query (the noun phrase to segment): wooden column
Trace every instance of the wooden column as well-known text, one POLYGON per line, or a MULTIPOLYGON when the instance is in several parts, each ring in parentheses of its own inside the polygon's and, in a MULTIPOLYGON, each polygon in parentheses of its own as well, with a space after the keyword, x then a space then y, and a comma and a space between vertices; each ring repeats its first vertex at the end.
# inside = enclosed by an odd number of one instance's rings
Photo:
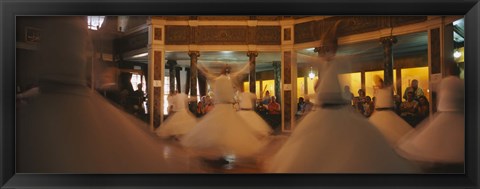
POLYGON ((430 78, 429 76, 430 81, 430 85, 431 91, 430 95, 431 113, 435 113, 436 112, 437 102, 437 86, 440 82, 442 73, 441 66, 442 65, 441 61, 443 61, 441 58, 441 32, 440 28, 433 28, 429 30, 429 58, 430 78))
POLYGON ((148 62, 148 85, 147 89, 149 116, 150 129, 153 130, 160 125, 163 119, 163 98, 164 92, 162 84, 163 83, 165 63, 164 58, 165 53, 164 44, 164 30, 165 20, 159 17, 149 17, 147 21, 148 29, 148 45, 147 45, 149 57, 148 62))
POLYGON ((170 94, 174 92, 175 92, 175 82, 176 74, 175 67, 177 64, 177 62, 173 60, 168 60, 167 63, 169 71, 169 86, 170 94))
POLYGON ((392 45, 396 43, 397 41, 396 37, 392 36, 388 36, 390 37, 384 37, 380 38, 380 42, 382 43, 384 51, 384 85, 387 86, 392 86, 393 84, 393 64, 394 64, 393 60, 393 56, 392 45))
POLYGON ((453 56, 454 50, 454 45, 453 32, 454 34, 453 28, 453 24, 448 24, 444 26, 443 31, 443 58, 444 58, 442 66, 442 73, 443 77, 449 76, 452 71, 453 67, 456 66, 455 60, 453 56))
POLYGON ((207 86, 206 78, 201 72, 197 72, 198 78, 197 76, 198 82, 198 84, 200 96, 206 96, 207 86))
POLYGON ((184 90, 185 94, 186 94, 188 95, 190 91, 190 68, 185 68, 186 74, 186 78, 188 79, 186 79, 185 92, 184 90))
POLYGON ((190 64, 190 73, 189 77, 190 83, 190 96, 192 97, 196 97, 197 95, 197 65, 198 57, 200 56, 199 51, 189 51, 188 54, 189 55, 191 59, 190 64))
POLYGON ((247 55, 249 58, 250 67, 249 82, 250 92, 255 94, 256 92, 256 68, 255 70, 256 64, 256 57, 258 56, 258 52, 254 51, 249 51, 248 50, 247 55))
POLYGON ((175 67, 175 73, 177 85, 176 86, 178 93, 181 93, 181 81, 180 72, 182 69, 182 67, 175 67))
POLYGON ((294 127, 295 116, 296 102, 296 60, 296 53, 292 49, 288 50, 282 51, 282 74, 283 72, 282 78, 283 82, 282 91, 283 95, 282 96, 282 114, 283 112, 282 120, 283 118, 282 125, 282 131, 292 131, 294 127))
POLYGON ((402 77, 401 72, 401 68, 399 67, 397 67, 396 72, 396 93, 398 96, 399 94, 401 98, 403 94, 402 84, 401 77, 402 77))
MULTIPOLYGON (((281 87, 280 89, 281 83, 281 62, 277 61, 274 61, 272 64, 274 71, 274 81, 275 89, 274 94, 276 97, 278 102, 281 102, 281 87)), ((264 92, 266 91, 262 91, 262 94, 266 93, 264 92)))

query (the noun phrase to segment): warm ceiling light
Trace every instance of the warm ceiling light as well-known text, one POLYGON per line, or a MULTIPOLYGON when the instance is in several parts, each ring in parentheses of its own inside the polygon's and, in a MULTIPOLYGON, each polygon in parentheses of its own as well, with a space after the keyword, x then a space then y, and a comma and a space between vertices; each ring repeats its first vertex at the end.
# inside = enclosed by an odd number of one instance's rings
POLYGON ((455 51, 453 55, 454 55, 455 58, 457 58, 461 57, 462 53, 461 55, 461 52, 457 51, 455 51))
POLYGON ((315 76, 315 74, 313 72, 312 66, 309 74, 310 75, 308 75, 311 80, 313 80, 315 76))

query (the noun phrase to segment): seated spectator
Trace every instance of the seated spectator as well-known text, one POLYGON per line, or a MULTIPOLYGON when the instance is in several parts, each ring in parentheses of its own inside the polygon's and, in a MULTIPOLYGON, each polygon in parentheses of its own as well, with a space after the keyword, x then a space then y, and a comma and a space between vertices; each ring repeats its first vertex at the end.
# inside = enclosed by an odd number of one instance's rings
POLYGON ((280 104, 276 102, 276 100, 275 96, 271 96, 270 102, 267 107, 267 121, 272 128, 275 132, 279 132, 280 126, 281 128, 281 113, 280 104))
POLYGON ((400 112, 401 112, 400 116, 413 127, 417 126, 416 125, 415 119, 417 112, 418 106, 418 102, 413 99, 414 95, 413 91, 408 91, 407 94, 407 100, 403 102, 402 103, 400 107, 400 112))
POLYGON ((424 119, 429 116, 429 103, 425 96, 420 96, 419 99, 418 103, 417 116, 417 124, 421 122, 424 119))
POLYGON ((366 96, 365 98, 365 102, 363 103, 363 107, 364 111, 363 115, 367 117, 370 117, 374 110, 374 105, 372 101, 370 96, 366 96))
POLYGON ((407 99, 407 92, 410 91, 413 93, 413 100, 417 101, 420 96, 424 96, 424 93, 422 89, 418 87, 418 80, 414 79, 411 82, 411 86, 407 87, 405 90, 405 92, 403 98, 406 99, 407 99))
POLYGON ((276 115, 281 113, 280 110, 280 104, 276 102, 276 98, 275 96, 271 96, 271 99, 269 104, 268 105, 268 114, 272 115, 276 115))
POLYGON ((265 93, 265 95, 262 100, 262 104, 266 106, 268 106, 269 102, 270 104, 271 99, 270 92, 267 90, 265 93))
POLYGON ((310 97, 306 96, 305 99, 304 111, 304 115, 313 110, 314 104, 310 101, 310 97))
POLYGON ((366 94, 364 90, 363 89, 359 89, 358 92, 359 96, 358 97, 360 101, 362 101, 363 104, 365 102, 366 94))
POLYGON ((359 97, 354 97, 353 99, 353 103, 352 107, 359 113, 363 115, 364 113, 364 109, 363 104, 360 99, 359 97))
POLYGON ((394 105, 395 113, 396 111, 397 115, 401 116, 399 115, 401 114, 400 107, 402 103, 401 96, 399 95, 394 95, 394 105))
POLYGON ((305 111, 304 106, 305 108, 305 102, 303 97, 299 97, 299 102, 297 104, 297 110, 296 115, 299 116, 303 115, 305 111))

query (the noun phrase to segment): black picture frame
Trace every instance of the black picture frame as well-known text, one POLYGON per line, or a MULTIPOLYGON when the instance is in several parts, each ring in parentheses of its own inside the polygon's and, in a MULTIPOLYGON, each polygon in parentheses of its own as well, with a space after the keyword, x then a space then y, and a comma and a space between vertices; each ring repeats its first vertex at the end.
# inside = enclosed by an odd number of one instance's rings
POLYGON ((118 187, 145 188, 149 187, 170 188, 294 188, 302 187, 315 188, 350 188, 354 187, 407 188, 479 188, 479 151, 478 108, 479 60, 478 53, 480 49, 480 3, 476 0, 390 0, 386 1, 374 0, 361 1, 355 0, 264 0, 260 1, 248 0, 237 0, 227 1, 217 0, 197 1, 193 0, 159 1, 146 0, 138 1, 130 0, 126 1, 116 0, 95 2, 82 0, 56 1, 41 0, 37 1, 20 0, 16 1, 0 1, 1 30, 0 51, 1 62, 0 66, 1 74, 0 87, 1 91, 0 102, 1 106, 0 153, 0 184, 2 188, 47 188, 58 187, 62 188, 73 187, 89 188, 94 187, 118 187), (89 175, 81 174, 15 174, 15 63, 15 16, 22 15, 189 15, 465 15, 465 47, 466 121, 466 174, 408 174, 404 175, 392 174, 229 174, 100 174, 89 175))

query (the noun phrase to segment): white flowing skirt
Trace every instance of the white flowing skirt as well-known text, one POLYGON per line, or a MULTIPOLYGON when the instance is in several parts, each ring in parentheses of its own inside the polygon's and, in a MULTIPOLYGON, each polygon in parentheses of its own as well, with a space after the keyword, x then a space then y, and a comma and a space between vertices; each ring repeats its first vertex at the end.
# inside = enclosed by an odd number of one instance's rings
POLYGON ((406 160, 397 155, 384 138, 381 133, 362 116, 354 111, 349 107, 342 107, 335 109, 318 109, 306 115, 284 145, 266 166, 267 172, 282 173, 407 173, 418 172, 417 168, 412 165, 406 160))
POLYGON ((187 109, 183 109, 179 111, 172 114, 171 117, 167 118, 163 124, 155 131, 157 135, 163 138, 167 138, 173 136, 180 136, 185 134, 189 132, 197 123, 196 117, 194 117, 187 109))
POLYGON ((400 138, 404 136, 409 132, 413 130, 411 126, 395 113, 389 110, 384 110, 382 111, 376 111, 369 117, 369 121, 380 131, 390 144, 393 147, 395 147, 400 138))
POLYGON ((237 114, 244 119, 247 124, 246 126, 248 126, 254 130, 257 134, 258 137, 265 137, 269 136, 272 131, 271 127, 254 111, 250 110, 239 110, 241 111, 237 111, 237 114))
POLYGON ((181 139, 182 145, 191 149, 201 156, 208 158, 215 158, 230 155, 245 157, 251 156, 255 154, 263 147, 266 142, 258 139, 255 135, 255 131, 248 126, 246 122, 236 113, 231 104, 216 104, 214 109, 202 118, 194 128, 181 139))
POLYGON ((24 111, 18 116, 17 137, 17 171, 35 173, 167 173, 176 173, 195 172, 200 166, 188 161, 187 152, 180 148, 166 144, 156 136, 146 123, 115 107, 101 96, 85 87, 84 89, 78 89, 55 93, 40 94, 35 102, 25 107, 24 111))
POLYGON ((408 159, 422 162, 437 163, 460 163, 464 162, 465 142, 465 116, 463 112, 438 112, 434 117, 429 120, 428 118, 423 122, 414 130, 400 140, 397 151, 403 156, 408 159))

